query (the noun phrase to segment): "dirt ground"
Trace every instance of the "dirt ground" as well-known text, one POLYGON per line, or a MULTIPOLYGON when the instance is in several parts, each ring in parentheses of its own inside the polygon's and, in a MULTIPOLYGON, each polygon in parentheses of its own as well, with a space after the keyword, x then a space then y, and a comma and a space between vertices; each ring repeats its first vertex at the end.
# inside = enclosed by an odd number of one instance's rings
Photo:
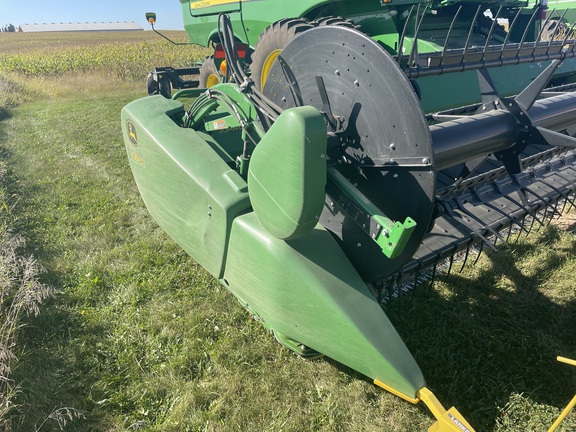
POLYGON ((571 211, 564 213, 561 217, 552 219, 551 223, 557 226, 563 230, 570 232, 576 231, 576 210, 571 210, 571 211))

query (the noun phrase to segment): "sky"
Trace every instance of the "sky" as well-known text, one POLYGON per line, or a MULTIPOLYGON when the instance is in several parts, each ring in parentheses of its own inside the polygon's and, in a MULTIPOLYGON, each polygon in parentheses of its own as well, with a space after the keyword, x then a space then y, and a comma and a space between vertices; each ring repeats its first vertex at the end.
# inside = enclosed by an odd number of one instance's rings
POLYGON ((8 24, 12 24, 17 27, 21 24, 75 22, 137 22, 146 30, 151 29, 145 18, 145 12, 156 12, 157 18, 156 29, 183 30, 182 9, 180 0, 58 0, 54 1, 38 0, 0 0, 0 27, 8 24))

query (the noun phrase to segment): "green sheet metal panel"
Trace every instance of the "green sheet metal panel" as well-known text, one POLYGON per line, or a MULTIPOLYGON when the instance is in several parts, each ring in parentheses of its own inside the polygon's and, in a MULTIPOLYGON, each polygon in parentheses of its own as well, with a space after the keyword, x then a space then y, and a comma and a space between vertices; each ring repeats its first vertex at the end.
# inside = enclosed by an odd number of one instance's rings
POLYGON ((180 127, 170 117, 180 117, 185 113, 181 103, 161 96, 151 96, 132 102, 122 110, 122 121, 125 145, 134 177, 147 208, 158 224, 200 264, 216 277, 222 277, 225 256, 232 220, 239 214, 250 208, 246 183, 226 162, 208 135, 180 127))
POLYGON ((234 221, 223 283, 252 311, 270 328, 370 377, 378 380, 411 398, 416 398, 416 392, 426 384, 417 364, 381 308, 331 235, 319 225, 307 234, 296 239, 285 241, 275 238, 263 227, 252 212, 239 217, 234 221))
MULTIPOLYGON (((217 36, 217 16, 219 12, 228 11, 233 22, 235 35, 242 41, 254 46, 263 30, 272 23, 285 18, 305 17, 312 19, 328 15, 345 17, 361 21, 365 19, 367 14, 372 15, 372 20, 376 20, 381 25, 383 21, 377 17, 389 10, 389 6, 373 0, 242 0, 242 20, 239 12, 232 12, 239 9, 237 0, 205 0, 201 1, 189 0, 180 0, 182 8, 185 28, 191 42, 207 46, 211 39, 217 36), (199 16, 209 13, 215 13, 210 16, 199 16), (192 9, 191 4, 195 5, 192 9)), ((425 2, 425 0, 396 0, 395 6, 425 2)), ((370 21, 366 21, 368 27, 367 32, 373 28, 370 21)), ((392 20, 386 19, 387 24, 392 20)))
POLYGON ((327 172, 325 155, 327 142, 326 126, 322 114, 313 107, 306 106, 289 109, 282 113, 254 150, 251 159, 248 179, 251 201, 256 215, 263 226, 277 238, 286 239, 293 238, 308 232, 317 224, 324 205, 325 189, 327 172))

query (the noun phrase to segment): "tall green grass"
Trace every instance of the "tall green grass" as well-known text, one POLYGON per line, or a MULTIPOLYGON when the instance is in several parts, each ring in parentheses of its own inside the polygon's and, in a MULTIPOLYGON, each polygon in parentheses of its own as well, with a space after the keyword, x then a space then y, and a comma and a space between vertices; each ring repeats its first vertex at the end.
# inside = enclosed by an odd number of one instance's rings
MULTIPOLYGON (((19 329, 26 325, 26 317, 39 315, 41 303, 53 295, 53 288, 38 281, 38 275, 42 271, 34 257, 25 253, 25 237, 20 233, 14 231, 14 216, 12 211, 16 198, 10 191, 12 179, 9 173, 9 167, 5 161, 0 161, 0 429, 8 431, 12 429, 12 420, 19 407, 16 401, 20 391, 19 386, 13 379, 13 371, 18 365, 18 358, 22 351, 16 343, 19 329)), ((9 115, 9 109, 13 108, 22 94, 22 88, 14 83, 0 76, 0 121, 9 115)))

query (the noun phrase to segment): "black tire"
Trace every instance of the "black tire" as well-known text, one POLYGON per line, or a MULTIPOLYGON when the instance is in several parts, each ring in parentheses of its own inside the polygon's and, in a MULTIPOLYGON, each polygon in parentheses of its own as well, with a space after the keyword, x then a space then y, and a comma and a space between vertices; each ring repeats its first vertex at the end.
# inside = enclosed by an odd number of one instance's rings
POLYGON ((276 22, 266 28, 259 38, 251 57, 252 61, 250 66, 251 76, 257 88, 261 90, 265 84, 270 68, 280 52, 287 44, 299 34, 314 27, 315 26, 305 19, 294 18, 296 19, 284 19, 276 22))
POLYGON ((558 40, 562 40, 566 37, 569 30, 569 26, 565 22, 554 19, 550 19, 541 31, 541 41, 549 41, 553 39, 558 40))
POLYGON ((323 17, 313 21, 312 24, 319 26, 331 26, 335 25, 358 30, 360 26, 354 24, 351 20, 345 19, 341 17, 323 17))
POLYGON ((147 87, 148 95, 155 95, 159 94, 159 90, 158 81, 155 80, 153 75, 149 74, 147 78, 147 87))
POLYGON ((163 96, 168 99, 172 98, 171 97, 172 90, 170 80, 169 78, 163 75, 159 77, 158 85, 159 89, 159 93, 163 96))
POLYGON ((213 55, 205 58, 200 68, 199 77, 199 88, 209 88, 217 84, 222 83, 223 79, 221 75, 217 69, 215 65, 213 55))

